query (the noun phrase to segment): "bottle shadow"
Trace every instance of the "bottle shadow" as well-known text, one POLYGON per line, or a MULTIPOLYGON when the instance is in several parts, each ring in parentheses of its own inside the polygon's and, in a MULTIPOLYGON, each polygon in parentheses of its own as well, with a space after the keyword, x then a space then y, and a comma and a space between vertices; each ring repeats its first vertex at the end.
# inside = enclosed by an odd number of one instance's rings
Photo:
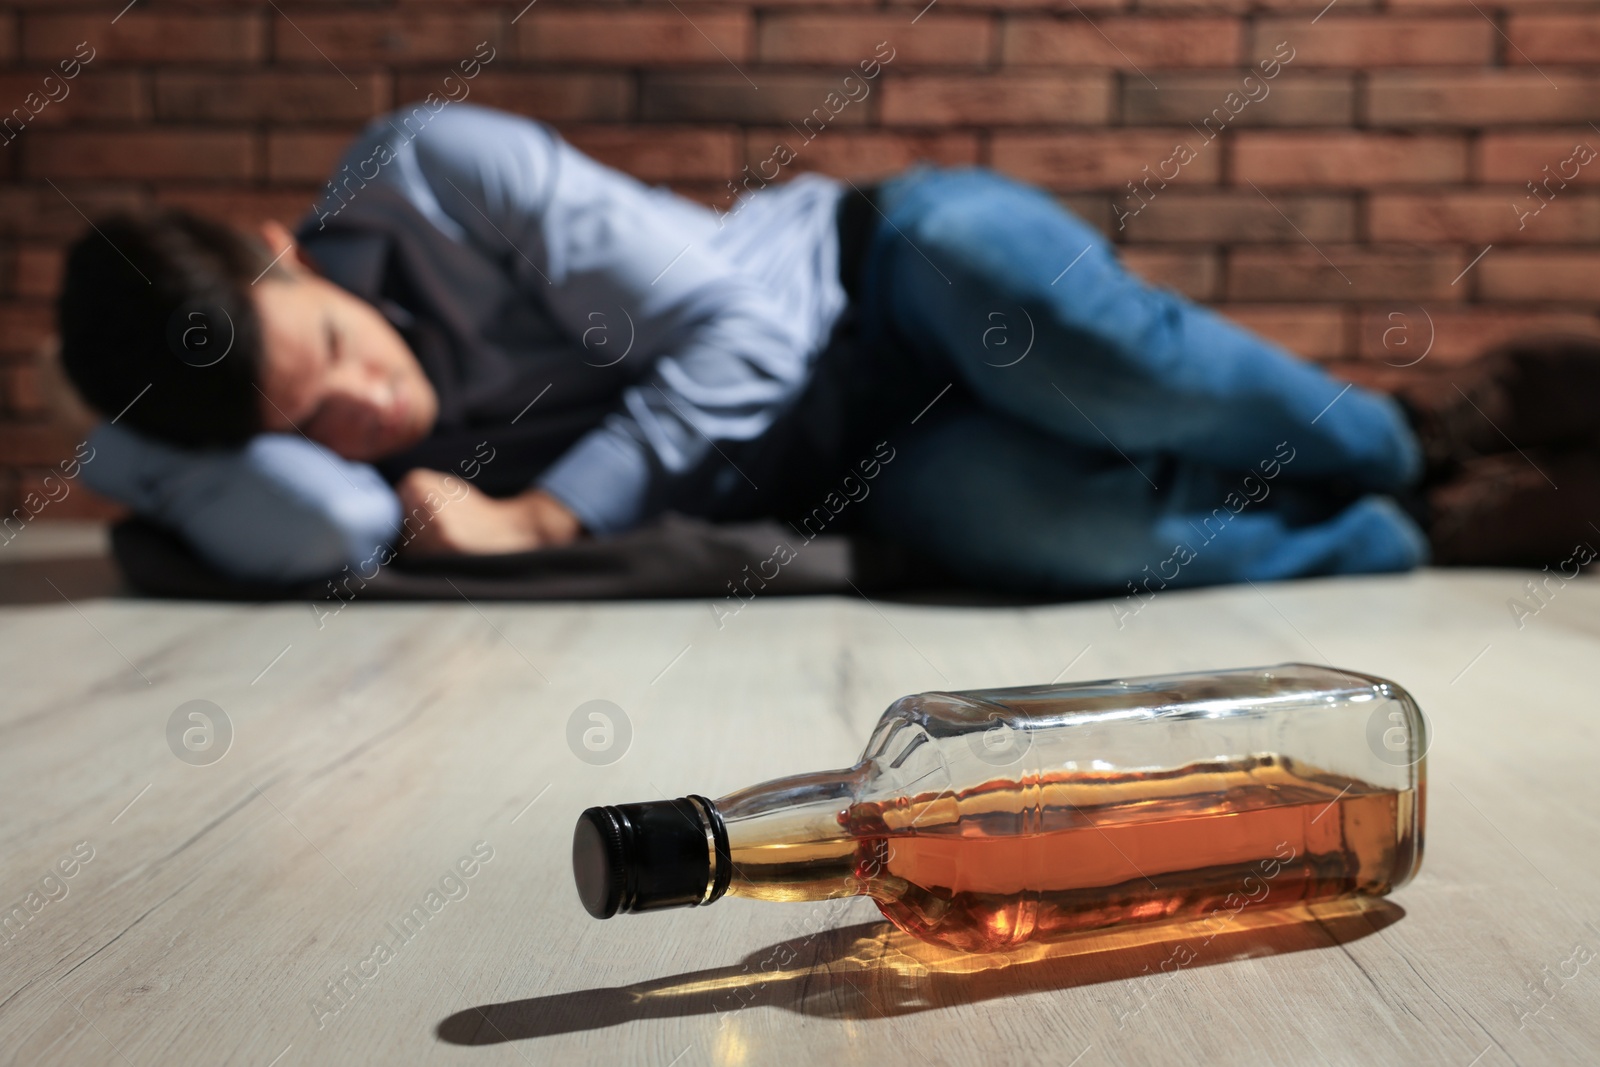
POLYGON ((439 1040, 456 1045, 486 1045, 597 1029, 643 1019, 729 1014, 750 1006, 778 1007, 813 1017, 868 1020, 1039 992, 1141 978, 1113 1016, 1134 1015, 1157 998, 1181 971, 1245 959, 1327 948, 1361 939, 1401 920, 1406 912, 1388 900, 1360 897, 1349 900, 1264 910, 1193 922, 1150 924, 1079 934, 1049 945, 1025 945, 1004 953, 964 954, 925 944, 883 922, 857 924, 767 946, 738 963, 620 987, 603 987, 471 1007, 450 1015, 435 1028, 439 1040))

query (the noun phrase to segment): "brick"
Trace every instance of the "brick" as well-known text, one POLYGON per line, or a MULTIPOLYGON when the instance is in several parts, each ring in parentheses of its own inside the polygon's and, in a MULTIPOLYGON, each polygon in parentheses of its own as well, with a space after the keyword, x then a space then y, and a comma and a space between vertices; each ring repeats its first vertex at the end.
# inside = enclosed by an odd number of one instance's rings
MULTIPOLYGON (((1434 190, 1426 193, 1378 194, 1370 200, 1368 229, 1372 240, 1434 244, 1484 243, 1507 244, 1557 244, 1600 243, 1600 194, 1560 191, 1548 202, 1536 199, 1524 189, 1499 190, 1434 190)), ((1593 290, 1600 296, 1600 283, 1593 290)))
POLYGON ((0 367, 0 399, 6 412, 12 415, 24 417, 37 417, 45 412, 47 405, 41 387, 37 366, 28 363, 0 367))
POLYGON ((1018 178, 1053 190, 1111 189, 1119 196, 1127 193, 1126 182, 1140 183, 1153 177, 1150 190, 1162 191, 1161 186, 1215 184, 1221 175, 1221 152, 1197 149, 1207 143, 1190 129, 1171 130, 1103 130, 1072 132, 995 132, 991 144, 991 166, 1018 178), (1189 146, 1189 153, 1179 153, 1179 145, 1189 146))
POLYGON ((0 296, 11 296, 20 295, 17 290, 17 261, 19 254, 19 250, 13 242, 0 242, 0 296))
MULTIPOLYGON (((764 9, 799 7, 808 8, 824 7, 830 9, 851 7, 860 8, 876 6, 872 0, 764 0, 760 7, 764 9)), ((707 6, 746 8, 752 6, 748 0, 700 0, 707 6)), ((640 7, 651 8, 659 6, 668 8, 669 0, 638 0, 640 7)), ((602 0, 606 3, 621 5, 627 0, 602 0)), ((404 0, 404 2, 434 2, 434 0, 404 0)))
POLYGON ((0 351, 16 354, 33 355, 50 338, 54 329, 54 318, 53 309, 48 303, 33 301, 8 301, 0 304, 0 351))
POLYGON ((408 11, 403 13, 352 11, 345 13, 294 12, 292 25, 284 18, 273 19, 274 55, 280 61, 312 63, 379 62, 405 63, 442 62, 452 65, 471 60, 505 63, 500 14, 475 11, 440 13, 408 11), (485 41, 491 51, 480 52, 479 45, 485 41))
MULTIPOLYGON (((1182 12, 1226 12, 1231 13, 1291 11, 1306 11, 1314 15, 1327 6, 1327 0, 1132 0, 1132 6, 1141 11, 1182 12)), ((1378 8, 1379 0, 1338 0, 1338 9, 1342 11, 1378 8)))
POLYGON ((1174 12, 1187 14, 1204 13, 1224 13, 1241 14, 1251 10, 1258 6, 1250 0, 1133 0, 1131 6, 1141 12, 1174 12))
MULTIPOLYGON (((1313 13, 1320 13, 1329 7, 1327 0, 1256 0, 1251 5, 1252 10, 1276 12, 1283 11, 1309 11, 1313 13)), ((1341 12, 1358 11, 1363 9, 1393 6, 1393 0, 1338 0, 1337 10, 1341 12)))
MULTIPOLYGON (((1186 242, 1216 244, 1275 243, 1287 244, 1307 240, 1320 243, 1348 243, 1357 240, 1354 198, 1329 195, 1287 194, 1273 197, 1270 203, 1253 191, 1204 191, 1168 190, 1161 192, 1135 213, 1122 219, 1124 239, 1133 243, 1159 242, 1168 243, 1186 242)), ((1124 212, 1131 209, 1126 203, 1121 203, 1124 212)))
POLYGON ((1387 7, 1395 9, 1435 11, 1453 9, 1471 11, 1474 6, 1486 10, 1514 10, 1524 8, 1550 9, 1555 8, 1592 8, 1592 0, 1496 0, 1492 8, 1485 8, 1479 0, 1406 0, 1387 0, 1387 7))
POLYGON ((1515 14, 1510 17, 1506 31, 1508 37, 1516 43, 1516 48, 1508 49, 1506 59, 1509 65, 1536 64, 1575 64, 1592 67, 1600 53, 1600 16, 1592 10, 1579 14, 1555 13, 1515 14))
POLYGON ((60 246, 22 245, 16 249, 12 259, 12 276, 9 289, 18 296, 49 299, 56 295, 64 268, 65 252, 60 246))
POLYGON ((0 74, 1 119, 7 120, 6 134, 15 136, 19 130, 85 120, 114 120, 137 121, 149 118, 145 107, 142 75, 131 71, 83 71, 74 79, 62 79, 47 68, 35 71, 17 71, 0 74))
POLYGON ((985 65, 993 48, 993 25, 988 15, 943 15, 936 8, 909 25, 904 14, 764 14, 758 32, 758 56, 765 62, 838 65, 860 69, 862 63, 876 62, 893 70, 918 65, 985 65))
POLYGON ((1310 360, 1323 361, 1343 358, 1348 355, 1349 313, 1343 308, 1314 305, 1222 305, 1216 309, 1243 327, 1272 341, 1296 355, 1310 360))
POLYGON ((775 146, 782 141, 796 157, 789 166, 796 171, 817 171, 854 180, 881 178, 898 172, 921 160, 945 166, 976 164, 979 160, 978 138, 974 133, 959 131, 888 131, 839 129, 826 131, 808 140, 787 127, 749 128, 745 136, 745 157, 752 167, 771 157, 775 146))
POLYGON ((1193 300, 1210 300, 1217 295, 1220 272, 1215 253, 1198 251, 1144 248, 1128 248, 1120 250, 1120 258, 1128 269, 1151 283, 1174 290, 1193 300))
POLYGON ((749 59, 752 21, 748 11, 682 6, 657 9, 534 8, 515 26, 519 55, 525 60, 655 67, 684 63, 715 64, 749 59))
POLYGON ((362 71, 353 85, 334 71, 287 71, 274 70, 236 74, 201 73, 186 71, 161 71, 155 77, 155 111, 162 121, 206 121, 229 122, 266 121, 288 122, 357 120, 373 117, 390 105, 388 76, 362 71))
POLYGON ((0 13, 0 63, 11 63, 16 59, 18 51, 18 20, 16 15, 9 13, 0 13))
POLYGON ((813 115, 811 130, 866 124, 882 90, 882 78, 844 83, 842 74, 759 73, 758 89, 737 72, 712 72, 645 74, 642 98, 642 117, 647 120, 728 121, 747 123, 794 122, 797 126, 813 115))
POLYGON ((1533 311, 1498 308, 1429 308, 1425 311, 1415 305, 1395 305, 1395 307, 1363 310, 1359 318, 1359 350, 1361 357, 1400 367, 1422 358, 1416 366, 1442 365, 1446 367, 1467 364, 1488 349, 1514 339, 1541 335, 1570 334, 1600 337, 1600 318, 1592 313, 1573 311, 1533 311))
POLYGON ((1237 183, 1253 182, 1262 187, 1345 187, 1366 188, 1393 185, 1460 183, 1467 175, 1467 145, 1464 136, 1452 135, 1374 134, 1356 132, 1240 131, 1233 141, 1232 176, 1237 183))
MULTIPOLYGON (((1067 7, 1063 0, 938 0, 938 8, 945 10, 965 8, 979 8, 987 11, 992 10, 1021 11, 1031 10, 1046 11, 1058 11, 1067 7)), ((1132 7, 1135 0, 1074 0, 1078 9, 1091 12, 1106 12, 1122 10, 1132 7)), ((891 9, 908 10, 908 18, 929 5, 927 0, 887 0, 887 6, 891 9)))
MULTIPOLYGON (((633 78, 624 74, 495 72, 490 68, 469 83, 469 95, 465 98, 476 104, 504 109, 550 121, 616 121, 631 118, 633 114, 633 78)), ((404 75, 398 79, 396 100, 405 102, 423 99, 430 93, 446 94, 442 80, 452 72, 447 70, 431 74, 404 75)))
POLYGON ((1251 34, 1251 55, 1268 55, 1278 41, 1290 40, 1295 50, 1295 67, 1346 67, 1366 69, 1389 66, 1486 65, 1493 61, 1497 37, 1493 24, 1467 9, 1468 14, 1456 16, 1341 15, 1337 10, 1319 19, 1314 27, 1309 27, 1303 17, 1267 17, 1256 22, 1251 34))
MULTIPOLYGON (((19 501, 36 492, 37 499, 49 501, 36 517, 36 521, 47 522, 66 520, 90 520, 111 521, 127 516, 128 509, 91 491, 81 477, 66 482, 67 494, 63 497, 61 471, 57 470, 23 470, 17 480, 16 493, 19 501), (46 476, 53 476, 47 491, 43 481, 46 476)), ((69 450, 61 459, 70 458, 73 453, 69 450)))
POLYGON ((160 204, 183 207, 241 228, 253 228, 264 219, 275 219, 292 228, 311 213, 315 190, 267 190, 248 188, 221 188, 201 186, 169 186, 159 192, 157 199, 160 204))
POLYGON ((1023 125, 1041 123, 1069 125, 1103 125, 1111 118, 1112 86, 1107 74, 1096 72, 1063 73, 1006 73, 991 75, 888 75, 882 103, 882 120, 887 124, 928 124, 1023 125))
POLYGON ((1541 303, 1571 302, 1594 306, 1596 291, 1596 279, 1600 277, 1600 250, 1567 251, 1496 248, 1490 251, 1468 276, 1476 276, 1476 292, 1481 298, 1491 301, 1541 303))
POLYGON ((1354 84, 1350 75, 1281 69, 1276 79, 1263 80, 1259 72, 1243 71, 1171 74, 1162 71, 1159 91, 1140 78, 1125 78, 1122 91, 1122 119, 1127 125, 1193 125, 1212 131, 1254 126, 1345 126, 1354 120, 1354 84), (1254 79, 1247 88, 1243 83, 1246 76, 1254 79), (1255 93, 1255 101, 1245 95, 1255 93))
POLYGON ((130 186, 119 187, 103 182, 81 187, 63 179, 56 181, 56 189, 44 183, 29 185, 0 185, 0 233, 25 237, 64 240, 75 238, 88 229, 83 217, 96 219, 114 212, 134 210, 147 200, 137 188, 130 186))
POLYGON ((121 178, 155 180, 244 179, 255 175, 255 139, 250 133, 231 131, 150 129, 146 130, 40 131, 32 133, 25 162, 28 175, 43 178, 121 178))
POLYGON ((1594 99, 1600 92, 1600 77, 1562 72, 1559 91, 1538 72, 1529 70, 1489 70, 1462 72, 1379 72, 1368 75, 1367 112, 1369 123, 1376 126, 1435 125, 1486 126, 1589 121, 1592 116, 1594 99))
MULTIPOLYGON (((1453 360, 1447 357, 1447 346, 1440 344, 1439 327, 1448 315, 1461 316, 1462 309, 1430 309, 1415 303, 1394 303, 1376 308, 1363 308, 1358 317, 1357 356, 1396 369, 1421 368, 1416 374, 1438 370, 1442 364, 1469 362, 1476 354, 1476 347, 1470 352, 1458 352, 1453 360)), ((1449 331, 1456 341, 1455 347, 1459 348, 1459 330, 1449 331)))
POLYGON ((1485 183, 1510 183, 1522 186, 1529 181, 1542 182, 1553 175, 1557 179, 1565 179, 1574 185, 1592 184, 1600 180, 1600 133, 1586 125, 1566 131, 1506 132, 1487 132, 1477 139, 1473 156, 1473 175, 1477 181, 1485 183), (1595 153, 1587 165, 1579 161, 1589 157, 1589 153, 1595 153), (1577 151, 1581 145, 1586 151, 1577 151))
POLYGON ((676 194, 721 213, 727 212, 731 207, 734 198, 732 193, 724 182, 715 183, 706 181, 685 181, 668 183, 668 187, 676 194))
POLYGON ((1316 248, 1306 246, 1273 248, 1243 247, 1230 252, 1226 288, 1228 299, 1242 301, 1325 302, 1360 300, 1463 300, 1469 294, 1451 283, 1469 260, 1455 251, 1337 245, 1323 245, 1316 248))
POLYGON ((337 162, 351 142, 355 131, 299 130, 269 131, 266 148, 267 177, 273 183, 321 185, 329 179, 337 162))
POLYGON ((133 8, 112 24, 109 19, 87 23, 83 15, 28 14, 23 23, 23 53, 28 60, 53 64, 77 55, 80 42, 89 41, 90 66, 115 62, 177 62, 215 64, 259 62, 265 58, 264 16, 255 12, 217 13, 163 11, 154 13, 133 8))
POLYGON ((1051 65, 1066 64, 1127 70, 1230 66, 1240 62, 1240 36, 1237 19, 1223 17, 1145 16, 1106 16, 1092 20, 1074 12, 1055 17, 1018 16, 1005 18, 1002 34, 1002 62, 1007 65, 1051 65))
POLYGON ((1112 223, 1111 198, 1105 195, 1093 194, 1068 194, 1055 197, 1058 204, 1082 221, 1092 226, 1108 239, 1112 239, 1116 233, 1112 223))
POLYGON ((598 126, 561 129, 563 137, 582 151, 599 161, 648 182, 683 180, 723 180, 733 175, 741 165, 738 161, 740 134, 732 129, 670 128, 625 128, 598 126))
POLYGON ((1378 393, 1395 393, 1409 383, 1415 382, 1421 372, 1417 368, 1399 369, 1385 364, 1349 359, 1329 361, 1321 365, 1321 369, 1337 380, 1345 381, 1378 393))
POLYGON ((0 453, 8 464, 35 467, 54 466, 62 461, 73 457, 79 439, 63 428, 46 424, 30 424, 0 423, 0 453))

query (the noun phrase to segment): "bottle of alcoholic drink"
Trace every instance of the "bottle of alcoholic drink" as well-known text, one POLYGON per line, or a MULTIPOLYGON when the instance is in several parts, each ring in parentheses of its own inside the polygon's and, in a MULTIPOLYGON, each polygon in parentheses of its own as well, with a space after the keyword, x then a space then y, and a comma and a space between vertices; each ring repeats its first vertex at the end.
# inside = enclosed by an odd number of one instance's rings
POLYGON ((713 903, 726 894, 772 901, 807 901, 867 894, 895 926, 929 942, 968 951, 988 951, 1123 923, 1200 918, 1209 914, 1391 892, 1416 874, 1424 840, 1426 724, 1413 698, 1395 683, 1359 673, 1303 664, 1062 685, 919 694, 889 706, 856 766, 772 780, 713 801, 702 797, 590 808, 578 819, 572 851, 580 901, 593 916, 713 903))

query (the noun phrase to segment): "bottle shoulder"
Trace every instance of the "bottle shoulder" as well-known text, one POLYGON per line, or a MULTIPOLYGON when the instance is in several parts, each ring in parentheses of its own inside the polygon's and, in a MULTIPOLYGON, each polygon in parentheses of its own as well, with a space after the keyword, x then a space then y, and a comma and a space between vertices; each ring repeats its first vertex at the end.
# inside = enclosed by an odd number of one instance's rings
POLYGON ((862 756, 872 770, 863 782, 866 796, 881 796, 896 790, 926 797, 943 789, 962 790, 983 782, 1024 782, 1077 776, 1097 779, 1108 772, 1147 775, 1226 761, 1253 763, 1291 761, 1390 788, 1410 788, 1427 748, 1427 724, 1415 702, 1403 688, 1383 678, 1318 665, 1284 664, 1268 667, 1056 685, 922 693, 900 698, 884 712, 862 756))
POLYGON ((1290 663, 1273 666, 1222 671, 1177 673, 1124 680, 1117 679, 1045 685, 927 692, 899 698, 883 714, 866 751, 869 757, 882 755, 899 722, 918 723, 934 737, 991 729, 999 720, 1033 731, 1054 725, 1132 717, 1215 717, 1287 709, 1299 705, 1322 706, 1383 698, 1414 706, 1416 702, 1399 685, 1377 676, 1311 664, 1290 663))

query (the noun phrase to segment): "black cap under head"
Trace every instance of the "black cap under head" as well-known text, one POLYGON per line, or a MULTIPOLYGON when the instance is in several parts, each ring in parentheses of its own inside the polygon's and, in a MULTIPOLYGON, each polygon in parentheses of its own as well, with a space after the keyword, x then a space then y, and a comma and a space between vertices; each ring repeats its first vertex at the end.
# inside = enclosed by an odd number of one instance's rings
POLYGON ((594 918, 606 919, 618 913, 710 904, 727 891, 732 867, 725 824, 712 802, 703 797, 693 796, 672 800, 589 808, 579 817, 573 837, 573 870, 580 901, 594 918))

